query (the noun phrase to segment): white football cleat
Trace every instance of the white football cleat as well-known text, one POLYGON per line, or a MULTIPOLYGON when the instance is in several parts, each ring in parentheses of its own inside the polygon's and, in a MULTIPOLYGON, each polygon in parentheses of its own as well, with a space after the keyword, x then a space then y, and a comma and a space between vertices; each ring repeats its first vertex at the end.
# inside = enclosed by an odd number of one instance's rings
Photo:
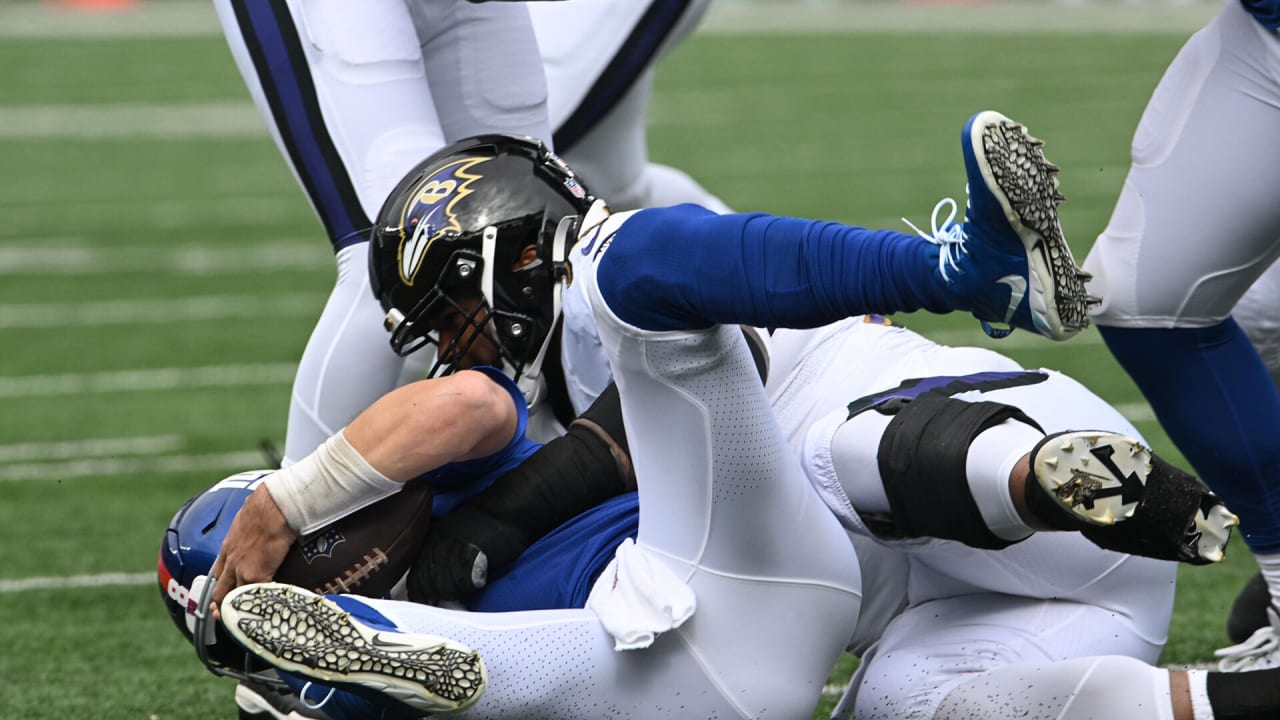
POLYGON ((441 637, 401 632, 389 626, 379 627, 373 617, 355 618, 334 600, 299 587, 278 583, 245 585, 230 592, 219 606, 222 621, 231 636, 249 651, 278 669, 325 683, 350 684, 382 693, 424 713, 457 711, 473 705, 486 687, 486 669, 477 651, 441 637))

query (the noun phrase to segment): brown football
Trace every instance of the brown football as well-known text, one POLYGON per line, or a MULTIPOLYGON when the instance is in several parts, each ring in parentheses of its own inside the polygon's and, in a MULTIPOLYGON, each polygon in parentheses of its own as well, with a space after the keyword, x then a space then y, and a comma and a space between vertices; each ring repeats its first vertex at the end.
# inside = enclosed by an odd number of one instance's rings
POLYGON ((399 492, 340 519, 321 529, 300 538, 289 551, 275 575, 275 580, 308 588, 319 593, 348 593, 374 597, 385 596, 408 570, 423 544, 431 521, 432 492, 425 482, 411 481, 399 492))

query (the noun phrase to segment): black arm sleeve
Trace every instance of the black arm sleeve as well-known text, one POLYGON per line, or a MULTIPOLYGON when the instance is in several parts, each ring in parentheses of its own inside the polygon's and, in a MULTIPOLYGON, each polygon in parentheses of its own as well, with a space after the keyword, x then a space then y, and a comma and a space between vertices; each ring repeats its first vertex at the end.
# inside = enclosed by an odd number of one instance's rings
POLYGON ((409 574, 409 599, 421 602, 463 599, 484 585, 486 574, 501 574, 526 548, 564 522, 610 498, 635 489, 616 386, 610 385, 591 407, 571 424, 566 435, 550 441, 518 466, 499 477, 492 486, 468 500, 433 526, 421 552, 409 574))

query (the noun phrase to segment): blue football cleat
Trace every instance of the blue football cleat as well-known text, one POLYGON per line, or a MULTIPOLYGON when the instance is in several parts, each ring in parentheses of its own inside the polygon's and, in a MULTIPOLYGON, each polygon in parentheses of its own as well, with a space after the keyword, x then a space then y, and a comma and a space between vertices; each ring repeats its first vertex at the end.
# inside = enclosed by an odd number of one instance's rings
POLYGON ((915 228, 922 236, 940 246, 939 274, 957 295, 959 308, 971 311, 989 336, 1001 339, 1018 327, 1057 340, 1065 340, 1089 325, 1088 310, 1099 301, 1085 292, 1084 282, 1090 276, 1077 266, 1060 228, 1056 209, 1065 198, 1058 190, 1058 168, 1046 160, 1041 149, 1044 142, 1028 134, 1023 126, 992 110, 974 114, 966 123, 961 139, 968 184, 968 203, 964 222, 955 224, 955 201, 946 198, 935 207, 933 235, 927 235, 915 228), (936 216, 949 203, 951 214, 939 227, 936 216), (1002 323, 1009 327, 997 328, 991 323, 1002 323))

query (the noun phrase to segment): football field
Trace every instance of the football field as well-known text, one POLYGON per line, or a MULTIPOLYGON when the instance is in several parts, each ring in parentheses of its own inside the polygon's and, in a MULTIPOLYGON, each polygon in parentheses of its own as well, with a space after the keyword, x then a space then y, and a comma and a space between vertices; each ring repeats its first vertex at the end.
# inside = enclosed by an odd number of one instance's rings
MULTIPOLYGON (((0 3, 0 188, 0 712, 0 719, 232 718, 231 682, 208 675, 170 623, 153 580, 157 549, 170 515, 193 493, 232 472, 265 465, 261 442, 282 443, 292 371, 333 281, 334 263, 322 230, 256 115, 206 4, 144 2, 132 18, 53 15, 36 3, 0 3)), ((727 1, 707 27, 662 63, 650 119, 652 156, 687 170, 734 207, 906 230, 902 215, 924 228, 940 197, 965 197, 958 133, 968 115, 991 107, 1027 124, 1062 170, 1063 225, 1080 261, 1104 225, 1127 170, 1129 140, 1149 93, 1187 35, 1213 8, 1115 5, 934 6, 790 4, 779 14, 727 1)), ((1181 463, 1144 401, 1092 331, 1062 345, 1019 333, 1001 342, 987 341, 972 318, 916 315, 897 319, 944 342, 997 346, 1026 365, 1066 370, 1123 409, 1158 451, 1181 463)), ((1171 637, 1164 663, 1205 663, 1225 641, 1225 612, 1255 565, 1238 542, 1223 566, 1182 569, 1171 637)), ((829 707, 850 670, 833 675, 829 707)))

